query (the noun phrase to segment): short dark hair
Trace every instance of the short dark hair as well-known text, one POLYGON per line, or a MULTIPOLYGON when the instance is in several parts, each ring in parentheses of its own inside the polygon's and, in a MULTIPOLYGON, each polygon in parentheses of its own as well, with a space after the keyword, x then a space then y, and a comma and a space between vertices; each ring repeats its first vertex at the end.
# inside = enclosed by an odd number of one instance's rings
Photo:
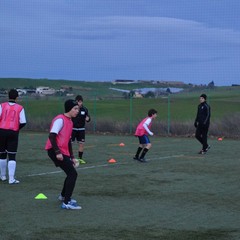
POLYGON ((77 95, 75 99, 77 101, 83 101, 83 97, 81 95, 77 95))
POLYGON ((9 99, 16 100, 16 99, 19 95, 17 90, 15 89, 11 89, 8 94, 9 98, 9 99))
POLYGON ((148 112, 148 116, 150 117, 158 112, 154 109, 150 109, 148 112))
POLYGON ((203 94, 200 95, 200 97, 205 98, 203 99, 207 100, 207 95, 203 93, 203 94))

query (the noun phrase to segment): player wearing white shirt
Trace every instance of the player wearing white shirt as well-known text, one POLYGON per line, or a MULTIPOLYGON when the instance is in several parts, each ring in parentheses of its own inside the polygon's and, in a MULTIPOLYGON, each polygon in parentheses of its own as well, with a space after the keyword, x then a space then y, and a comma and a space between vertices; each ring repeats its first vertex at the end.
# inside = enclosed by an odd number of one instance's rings
POLYGON ((8 169, 9 184, 18 184, 20 181, 15 179, 16 163, 16 157, 18 146, 19 129, 23 128, 26 124, 26 118, 24 109, 21 105, 16 103, 18 97, 18 93, 16 89, 11 89, 8 94, 9 96, 9 101, 5 102, 0 105, 0 168, 1 172, 0 176, 2 181, 7 181, 7 167, 8 169))
POLYGON ((66 101, 64 105, 65 109, 65 113, 57 115, 52 121, 49 136, 46 143, 45 148, 47 151, 50 158, 54 163, 56 167, 60 167, 64 171, 66 175, 61 193, 58 199, 62 201, 61 207, 64 209, 70 209, 77 210, 82 208, 78 205, 76 200, 72 199, 72 194, 74 190, 76 181, 78 175, 75 167, 77 163, 76 159, 74 157, 72 149, 71 136, 73 124, 71 118, 76 116, 79 112, 79 108, 77 102, 71 99, 66 101))

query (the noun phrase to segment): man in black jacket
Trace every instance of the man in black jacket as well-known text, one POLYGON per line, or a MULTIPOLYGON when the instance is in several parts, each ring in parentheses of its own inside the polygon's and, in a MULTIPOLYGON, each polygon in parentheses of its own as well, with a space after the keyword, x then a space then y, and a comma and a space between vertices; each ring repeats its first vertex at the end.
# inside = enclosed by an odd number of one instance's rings
POLYGON ((76 139, 79 145, 78 154, 78 159, 80 164, 82 164, 87 163, 82 159, 85 141, 85 124, 86 122, 90 122, 91 120, 88 110, 84 105, 83 107, 83 98, 81 95, 77 95, 75 99, 77 101, 79 108, 79 112, 77 116, 73 118, 72 117, 73 124, 72 137, 72 141, 73 143, 76 139))
POLYGON ((208 145, 207 140, 208 131, 210 123, 211 111, 210 106, 207 104, 206 99, 207 101, 207 96, 206 94, 202 94, 200 97, 200 103, 198 106, 197 115, 194 124, 195 128, 196 126, 196 131, 195 136, 198 141, 202 144, 202 148, 199 154, 206 154, 206 152, 210 149, 210 145, 208 145))

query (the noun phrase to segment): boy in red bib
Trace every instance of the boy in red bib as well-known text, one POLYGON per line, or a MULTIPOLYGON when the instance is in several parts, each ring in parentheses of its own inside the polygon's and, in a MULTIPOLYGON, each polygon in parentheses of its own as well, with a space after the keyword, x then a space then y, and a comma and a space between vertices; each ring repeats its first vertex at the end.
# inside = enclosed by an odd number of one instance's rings
POLYGON ((18 146, 19 130, 26 125, 26 118, 24 108, 20 105, 16 103, 18 96, 18 91, 12 88, 9 92, 9 101, 4 103, 0 104, 0 171, 0 177, 3 182, 7 180, 6 172, 8 167, 9 184, 18 184, 20 181, 15 179, 16 163, 16 157, 18 146), (7 159, 8 156, 8 161, 7 159))
POLYGON ((157 116, 157 111, 154 109, 150 109, 148 112, 148 117, 144 118, 138 125, 137 127, 134 135, 138 137, 139 141, 139 146, 135 155, 132 159, 137 160, 141 162, 146 162, 145 157, 146 154, 151 147, 152 146, 149 139, 148 135, 154 136, 150 129, 152 124, 152 120, 156 118, 157 116))
POLYGON ((61 194, 58 199, 62 201, 61 207, 64 209, 70 209, 77 210, 82 208, 78 205, 76 200, 72 199, 71 198, 74 189, 78 174, 75 168, 75 164, 77 164, 77 160, 74 158, 71 141, 71 135, 72 131, 73 123, 71 119, 77 116, 79 109, 78 105, 76 101, 70 99, 65 102, 65 114, 60 114, 53 119, 51 124, 49 137, 44 148, 48 151, 48 155, 54 163, 56 167, 60 167, 67 175, 64 182, 61 194))

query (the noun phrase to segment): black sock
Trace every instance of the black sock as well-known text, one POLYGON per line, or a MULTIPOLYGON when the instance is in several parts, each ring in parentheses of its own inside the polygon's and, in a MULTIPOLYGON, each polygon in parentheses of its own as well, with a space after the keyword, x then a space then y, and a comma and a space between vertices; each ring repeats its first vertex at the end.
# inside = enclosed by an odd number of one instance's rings
POLYGON ((82 159, 83 153, 84 152, 78 152, 78 155, 80 159, 82 159))
POLYGON ((141 153, 141 152, 143 148, 142 147, 138 147, 135 157, 138 158, 140 153, 141 153))
POLYGON ((140 157, 140 159, 143 159, 148 151, 150 149, 144 148, 142 153, 140 157))

